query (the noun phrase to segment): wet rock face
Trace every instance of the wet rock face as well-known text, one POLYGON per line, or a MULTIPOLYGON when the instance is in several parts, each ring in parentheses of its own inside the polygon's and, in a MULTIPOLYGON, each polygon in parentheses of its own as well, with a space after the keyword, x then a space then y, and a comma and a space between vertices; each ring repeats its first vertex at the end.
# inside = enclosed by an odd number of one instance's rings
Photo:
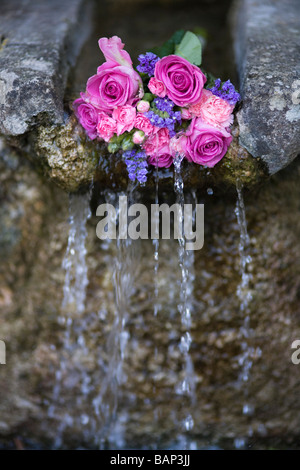
MULTIPOLYGON (((241 349, 243 316, 236 293, 240 281, 239 234, 234 211, 234 199, 207 196, 205 200, 205 247, 195 254, 195 283, 191 354, 195 367, 197 403, 192 411, 195 424, 190 436, 200 446, 217 445, 232 448, 234 437, 245 436, 251 423, 254 448, 286 446, 299 447, 300 394, 297 365, 291 364, 292 342, 300 338, 299 315, 300 266, 299 255, 299 167, 296 163, 274 178, 261 191, 246 197, 246 206, 252 263, 251 300, 250 304, 252 336, 250 341, 253 363, 248 387, 249 401, 255 408, 253 416, 242 416, 244 391, 239 381, 240 366, 238 360, 241 349)), ((9 241, 0 247, 0 299, 1 317, 0 338, 7 343, 7 364, 0 366, 1 395, 0 406, 0 447, 13 445, 17 436, 25 447, 50 447, 57 437, 59 425, 67 414, 73 419, 62 434, 62 448, 95 448, 94 436, 101 428, 101 420, 97 421, 92 402, 104 383, 113 342, 106 346, 114 320, 115 309, 112 276, 117 247, 100 242, 96 236, 97 217, 93 216, 88 223, 87 258, 89 282, 85 310, 81 316, 73 312, 75 325, 81 325, 88 353, 82 354, 75 331, 70 335, 75 347, 63 377, 59 401, 53 402, 53 391, 56 373, 66 353, 63 346, 65 327, 57 320, 66 313, 61 308, 63 293, 64 271, 61 266, 67 243, 68 229, 68 197, 60 188, 46 184, 24 158, 2 152, 0 163, 0 217, 1 237, 10 232, 9 241), (83 394, 81 368, 90 380, 87 393, 83 394), (54 403, 58 417, 51 418, 48 411, 54 403)), ((174 392, 182 376, 184 362, 178 347, 183 328, 178 312, 180 271, 177 254, 177 242, 164 240, 160 242, 158 279, 160 308, 157 317, 153 314, 154 284, 153 244, 145 240, 135 252, 133 261, 134 287, 127 326, 129 335, 124 362, 125 379, 120 388, 116 430, 110 443, 111 447, 173 447, 180 433, 181 422, 189 406, 188 400, 174 392)), ((104 399, 111 404, 113 394, 109 388, 104 399)), ((93 200, 99 200, 97 192, 93 200)))
POLYGON ((63 100, 68 70, 74 63, 89 32, 90 14, 90 8, 83 0, 41 2, 37 0, 28 2, 20 0, 2 0, 1 6, 0 29, 1 33, 0 42, 0 133, 7 136, 18 136, 23 134, 43 122, 54 124, 63 122, 63 100))
POLYGON ((266 164, 271 174, 275 173, 290 163, 300 152, 300 3, 296 0, 286 0, 275 2, 271 0, 241 0, 236 3, 235 19, 233 28, 235 37, 234 44, 243 101, 243 105, 237 115, 240 131, 240 144, 245 147, 252 156, 261 158, 266 164))

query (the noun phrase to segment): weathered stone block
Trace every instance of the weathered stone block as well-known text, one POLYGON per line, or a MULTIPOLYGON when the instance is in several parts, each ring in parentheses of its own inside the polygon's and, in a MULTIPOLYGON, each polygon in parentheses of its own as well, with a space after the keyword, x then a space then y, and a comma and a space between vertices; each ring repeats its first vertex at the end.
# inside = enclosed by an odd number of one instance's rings
POLYGON ((275 173, 290 163, 300 152, 300 4, 298 0, 282 0, 278 1, 266 0, 259 1, 253 0, 241 0, 237 2, 234 22, 235 52, 239 75, 243 104, 237 115, 240 132, 240 143, 254 157, 260 157, 266 164, 270 173, 275 173))

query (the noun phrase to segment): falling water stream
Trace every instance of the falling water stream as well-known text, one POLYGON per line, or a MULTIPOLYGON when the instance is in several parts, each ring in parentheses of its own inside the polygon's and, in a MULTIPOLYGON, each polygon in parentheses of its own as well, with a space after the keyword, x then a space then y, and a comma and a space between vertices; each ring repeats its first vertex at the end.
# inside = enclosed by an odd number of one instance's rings
MULTIPOLYGON (((254 332, 251 326, 250 306, 252 299, 251 283, 252 279, 252 258, 249 252, 250 243, 250 239, 248 234, 245 207, 243 195, 243 187, 239 179, 236 184, 237 192, 237 199, 235 211, 238 223, 240 235, 239 245, 240 265, 241 280, 237 289, 237 294, 240 304, 240 311, 243 317, 243 322, 240 330, 241 348, 242 352, 239 357, 239 364, 241 369, 238 381, 238 386, 243 395, 242 408, 242 414, 250 419, 254 412, 254 405, 250 403, 249 394, 249 388, 250 376, 253 363, 253 357, 262 353, 259 349, 255 350, 252 343, 254 332)), ((240 437, 235 439, 234 444, 237 449, 246 448, 248 439, 252 436, 253 432, 251 424, 248 426, 247 437, 240 437)))
POLYGON ((193 429, 194 425, 194 420, 192 414, 192 410, 196 403, 196 388, 194 368, 190 350, 192 342, 191 329, 191 316, 193 305, 193 292, 195 275, 194 272, 194 250, 186 250, 186 243, 184 231, 184 206, 185 202, 184 185, 181 171, 182 155, 178 155, 174 160, 174 188, 176 195, 176 201, 181 208, 181 213, 178 218, 179 232, 183 235, 178 240, 178 263, 181 274, 180 287, 180 296, 178 310, 181 316, 181 323, 183 332, 180 341, 179 348, 184 360, 183 378, 176 388, 176 394, 188 397, 189 401, 189 410, 184 412, 184 417, 181 423, 185 435, 182 443, 185 449, 189 448, 187 433, 193 429))
MULTIPOLYGON (((93 407, 99 423, 99 428, 96 434, 95 442, 100 448, 104 447, 107 441, 122 443, 123 439, 120 433, 121 426, 117 415, 119 397, 121 392, 120 387, 127 379, 123 369, 123 364, 126 357, 126 349, 130 336, 127 326, 130 313, 130 300, 133 290, 134 280, 138 270, 138 262, 139 248, 138 240, 131 240, 130 238, 120 239, 119 236, 115 242, 116 253, 114 259, 112 276, 112 280, 114 295, 114 316, 113 325, 107 340, 107 351, 109 359, 105 373, 105 377, 101 384, 99 393, 93 401, 93 407)), ((124 196, 124 193, 120 193, 106 192, 105 196, 106 202, 113 205, 117 210, 117 218, 121 212, 117 202, 120 196, 124 196)), ((128 198, 128 206, 132 203, 134 190, 133 186, 130 185, 126 194, 128 198)))
MULTIPOLYGON (((130 318, 130 303, 138 268, 139 243, 128 238, 107 241, 110 251, 115 253, 111 259, 114 297, 114 315, 113 324, 107 339, 106 349, 108 360, 105 366, 101 357, 98 362, 104 370, 104 378, 100 384, 94 384, 85 368, 83 358, 89 354, 85 340, 85 332, 87 325, 84 317, 86 293, 88 282, 86 258, 87 221, 91 215, 90 208, 90 193, 83 195, 70 195, 68 244, 62 265, 65 271, 65 281, 63 291, 63 314, 59 319, 60 324, 65 327, 60 365, 57 371, 53 395, 53 403, 49 408, 49 417, 59 420, 55 445, 56 449, 62 445, 64 432, 75 424, 88 427, 99 449, 116 442, 121 447, 127 441, 122 435, 124 415, 118 408, 122 384, 127 380, 123 367, 130 334, 127 326, 130 318), (68 408, 63 389, 74 386, 74 381, 80 389, 77 401, 78 408, 93 395, 92 403, 94 411, 94 416, 82 414, 76 418, 64 410, 68 408)), ((183 399, 177 422, 180 426, 179 441, 183 449, 195 449, 198 445, 190 439, 194 426, 193 411, 197 403, 196 396, 196 377, 191 353, 192 339, 192 315, 194 304, 194 250, 186 250, 186 239, 184 231, 185 217, 191 217, 194 225, 197 201, 195 192, 185 195, 181 171, 182 155, 174 159, 174 187, 177 203, 181 209, 177 222, 177 233, 182 234, 178 239, 179 299, 177 307, 181 320, 181 329, 179 346, 183 367, 174 392, 183 399), (195 208, 189 215, 184 209, 186 203, 193 203, 195 208)), ((240 334, 242 352, 239 357, 240 373, 237 385, 243 396, 241 411, 249 421, 255 409, 249 398, 249 383, 254 354, 257 354, 252 345, 253 330, 251 326, 250 310, 251 302, 252 260, 249 250, 250 242, 247 227, 242 185, 237 181, 237 201, 235 210, 240 233, 239 247, 241 280, 237 289, 240 311, 243 319, 240 334)), ((154 317, 159 313, 158 279, 159 263, 159 241, 154 239, 154 317)), ((105 192, 106 203, 112 204, 119 212, 118 203, 120 195, 127 195, 129 205, 136 201, 136 194, 131 186, 126 193, 105 192)), ((253 431, 249 424, 246 436, 235 439, 234 444, 236 448, 245 448, 253 431)), ((157 177, 155 203, 158 204, 158 179, 157 177)), ((154 409, 154 421, 159 421, 154 409)), ((153 353, 157 355, 157 344, 153 353)), ((102 351, 100 347, 98 354, 102 356, 102 351)), ((153 388, 154 396, 156 391, 154 382, 153 388)))
MULTIPOLYGON (((158 279, 159 257, 159 238, 153 239, 154 253, 154 298, 155 296, 154 303, 154 314, 156 317, 159 309, 158 298, 159 292, 158 279)), ((156 165, 155 182, 155 204, 158 205, 159 203, 159 179, 158 164, 156 165)), ((158 234, 159 228, 159 216, 156 212, 155 221, 154 220, 155 225, 155 230, 158 234)))
MULTIPOLYGON (((159 281, 158 277, 159 263, 159 236, 153 239, 154 255, 154 305, 153 309, 154 311, 154 315, 156 318, 160 309, 159 298, 159 281)), ((158 205, 159 203, 159 171, 158 162, 157 160, 155 175, 155 204, 158 205)), ((154 217, 155 217, 154 223, 155 227, 155 233, 159 234, 159 214, 155 213, 154 217)), ((158 421, 158 415, 157 410, 154 406, 153 411, 153 418, 155 423, 159 422, 158 421)), ((158 353, 158 348, 155 343, 154 352, 154 356, 156 360, 158 353)), ((153 395, 156 396, 156 385, 154 382, 152 389, 153 395)))
POLYGON ((85 309, 86 289, 88 282, 86 258, 87 251, 85 245, 87 234, 86 222, 91 216, 90 205, 90 193, 88 192, 82 195, 72 194, 69 197, 69 211, 70 215, 69 222, 70 226, 66 253, 63 261, 62 266, 66 273, 65 277, 65 281, 63 289, 63 301, 62 305, 63 309, 75 309, 78 314, 82 313, 85 309))
MULTIPOLYGON (((73 417, 67 412, 59 413, 58 408, 67 408, 62 391, 66 384, 71 387, 72 381, 71 376, 76 376, 76 382, 80 384, 80 393, 76 401, 79 406, 89 392, 90 378, 81 362, 82 358, 88 354, 84 336, 86 325, 82 317, 85 308, 86 290, 88 283, 88 271, 86 261, 86 245, 87 231, 86 222, 91 217, 90 206, 90 193, 82 194, 70 194, 69 199, 69 231, 67 247, 62 266, 65 271, 65 281, 63 289, 62 315, 59 319, 59 323, 65 327, 62 344, 62 355, 59 366, 56 372, 53 393, 53 402, 48 411, 49 417, 59 419, 59 424, 56 437, 55 448, 60 447, 65 429, 73 424, 73 417), (71 366, 73 370, 69 370, 71 366)), ((88 415, 78 416, 79 422, 83 425, 87 424, 89 420, 88 415)))

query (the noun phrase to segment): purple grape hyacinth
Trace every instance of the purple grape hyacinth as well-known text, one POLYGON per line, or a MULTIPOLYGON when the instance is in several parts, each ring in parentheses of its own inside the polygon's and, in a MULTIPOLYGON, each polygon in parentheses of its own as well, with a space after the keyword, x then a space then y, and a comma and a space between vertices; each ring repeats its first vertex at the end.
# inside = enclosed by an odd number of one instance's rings
POLYGON ((154 76, 155 65, 160 59, 158 56, 151 52, 146 52, 146 54, 143 54, 139 55, 138 60, 140 63, 137 67, 137 71, 141 73, 146 73, 150 77, 154 76))
POLYGON ((215 95, 227 101, 229 104, 234 105, 240 100, 240 95, 235 89, 234 85, 228 80, 222 84, 220 79, 216 79, 215 82, 214 87, 210 88, 209 90, 215 95))
POLYGON ((141 183, 145 183, 147 180, 147 175, 148 171, 147 168, 148 166, 146 153, 142 151, 132 150, 128 150, 123 153, 123 157, 127 166, 128 176, 131 181, 135 181, 136 179, 141 183))

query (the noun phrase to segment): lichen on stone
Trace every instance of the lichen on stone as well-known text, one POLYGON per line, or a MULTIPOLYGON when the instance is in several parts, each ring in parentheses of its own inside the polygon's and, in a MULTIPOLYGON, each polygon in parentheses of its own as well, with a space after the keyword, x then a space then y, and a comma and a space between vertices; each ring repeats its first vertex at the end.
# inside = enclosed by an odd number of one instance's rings
POLYGON ((40 159, 43 168, 47 175, 57 183, 61 187, 69 192, 74 192, 91 184, 98 163, 101 150, 100 144, 90 141, 85 135, 83 131, 76 121, 75 116, 70 116, 63 125, 53 126, 40 126, 37 130, 33 138, 34 149, 36 156, 40 159))

